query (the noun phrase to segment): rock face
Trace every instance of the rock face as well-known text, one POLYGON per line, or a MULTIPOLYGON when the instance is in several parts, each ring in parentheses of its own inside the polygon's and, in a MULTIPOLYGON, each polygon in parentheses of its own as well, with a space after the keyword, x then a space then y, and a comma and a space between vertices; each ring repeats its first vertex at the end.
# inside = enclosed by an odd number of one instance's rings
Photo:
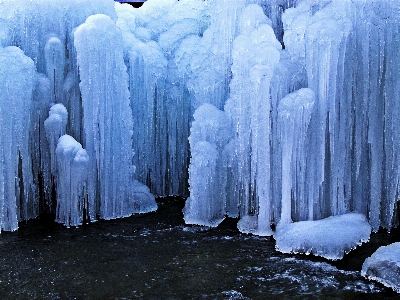
POLYGON ((367 258, 364 263, 362 267, 361 275, 371 280, 374 280, 379 282, 386 286, 391 288, 398 293, 400 293, 400 242, 396 242, 387 246, 383 246, 377 249, 377 251, 371 255, 371 257, 367 258))

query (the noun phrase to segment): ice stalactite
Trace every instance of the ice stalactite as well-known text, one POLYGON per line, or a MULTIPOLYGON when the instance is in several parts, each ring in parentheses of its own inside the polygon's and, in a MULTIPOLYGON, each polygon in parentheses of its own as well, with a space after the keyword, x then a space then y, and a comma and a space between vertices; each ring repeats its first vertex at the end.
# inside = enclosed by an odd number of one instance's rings
POLYGON ((76 65, 76 56, 74 50, 72 33, 75 27, 81 24, 89 16, 94 13, 106 13, 115 18, 114 1, 102 0, 82 5, 82 1, 72 0, 51 1, 43 0, 31 1, 29 3, 6 0, 1 2, 0 41, 3 46, 16 46, 23 50, 25 54, 33 60, 37 73, 35 86, 32 98, 31 119, 31 125, 29 135, 30 142, 29 149, 32 160, 33 193, 32 197, 37 207, 34 212, 30 212, 27 218, 36 217, 39 212, 54 213, 51 196, 53 183, 50 173, 50 161, 49 148, 44 128, 44 121, 48 115, 48 111, 52 103, 63 103, 68 110, 69 120, 67 126, 67 131, 80 141, 82 129, 81 124, 81 105, 78 69, 76 65))
POLYGON ((243 232, 256 232, 262 235, 271 235, 270 223, 271 215, 270 186, 269 182, 270 170, 270 90, 269 85, 275 68, 279 61, 281 44, 276 40, 267 18, 259 5, 248 5, 237 20, 239 34, 233 44, 232 56, 233 62, 232 68, 233 78, 230 86, 231 96, 225 104, 225 112, 208 113, 209 115, 226 114, 228 118, 227 126, 231 128, 233 136, 222 144, 221 158, 217 166, 222 171, 215 170, 213 165, 218 158, 217 151, 210 151, 217 148, 214 143, 218 138, 214 135, 220 131, 220 126, 201 115, 209 106, 200 106, 195 113, 195 120, 192 125, 190 143, 193 148, 191 165, 189 171, 191 191, 195 195, 189 199, 185 212, 185 219, 192 221, 193 216, 199 216, 199 212, 195 212, 194 207, 202 207, 210 213, 203 222, 210 226, 216 226, 218 222, 212 223, 212 219, 220 219, 226 215, 234 215, 240 214, 241 220, 238 225, 243 232), (211 197, 210 203, 206 204, 197 185, 202 186, 206 183, 210 185, 206 190, 210 194, 207 198, 211 197), (208 127, 213 141, 205 137, 196 143, 200 132, 204 131, 208 127), (207 168, 208 179, 199 176, 199 168, 207 168), (224 192, 232 187, 239 199, 231 199, 232 194, 224 192), (219 192, 220 187, 224 187, 222 197, 215 197, 219 192), (216 211, 209 208, 216 204, 216 211), (215 128, 210 128, 209 124, 214 124, 215 128), (252 52, 248 51, 250 44, 252 52), (219 211, 225 207, 225 212, 219 211), (209 148, 209 151, 201 151, 209 148))
MULTIPOLYGON (((135 211, 135 198, 137 185, 132 185, 134 178, 135 167, 132 163, 134 153, 132 149, 132 112, 130 105, 128 83, 128 76, 123 56, 123 41, 121 32, 116 26, 115 22, 105 15, 93 15, 88 18, 85 23, 78 27, 74 34, 74 41, 76 49, 81 81, 80 85, 83 105, 85 136, 85 148, 91 158, 88 168, 89 175, 88 182, 88 198, 89 205, 95 205, 89 208, 90 218, 94 220, 96 211, 104 219, 128 216, 135 211)), ((152 210, 156 207, 153 196, 147 190, 147 196, 152 210)))
POLYGON ((311 19, 305 34, 306 67, 308 78, 308 86, 316 93, 315 109, 311 120, 310 149, 314 149, 314 155, 307 161, 310 192, 308 196, 316 205, 316 216, 312 212, 311 206, 309 218, 319 218, 344 213, 346 209, 346 197, 344 189, 348 182, 344 182, 344 163, 348 139, 345 133, 341 134, 337 131, 346 126, 347 119, 344 114, 339 121, 336 117, 341 106, 348 104, 339 102, 339 85, 343 84, 343 70, 345 55, 345 48, 351 28, 351 22, 344 16, 338 20, 331 17, 331 12, 341 9, 332 5, 316 13, 311 19), (318 38, 322 35, 326 37, 324 39, 318 38))
POLYGON ((29 149, 30 112, 33 92, 35 81, 35 68, 32 59, 26 56, 22 50, 13 46, 0 48, 0 126, 1 130, 0 135, 0 220, 0 230, 11 231, 18 229, 18 221, 30 218, 37 214, 37 208, 34 197, 33 182, 29 149))

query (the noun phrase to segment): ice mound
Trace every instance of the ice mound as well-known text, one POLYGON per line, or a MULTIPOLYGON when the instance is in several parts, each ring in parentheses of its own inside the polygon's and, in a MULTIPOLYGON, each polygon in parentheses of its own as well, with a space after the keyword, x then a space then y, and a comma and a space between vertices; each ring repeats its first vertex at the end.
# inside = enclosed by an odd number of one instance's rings
POLYGON ((303 221, 287 224, 278 225, 274 236, 276 240, 276 249, 281 252, 286 253, 294 253, 311 254, 323 257, 327 259, 334 260, 342 259, 344 254, 348 252, 370 239, 371 228, 364 215, 356 213, 350 213, 341 215, 332 216, 325 219, 314 221, 303 221))
POLYGON ((361 275, 371 280, 374 280, 379 282, 386 286, 391 288, 398 293, 400 293, 400 241, 386 246, 379 247, 376 252, 372 254, 372 256, 366 259, 362 267, 361 275))

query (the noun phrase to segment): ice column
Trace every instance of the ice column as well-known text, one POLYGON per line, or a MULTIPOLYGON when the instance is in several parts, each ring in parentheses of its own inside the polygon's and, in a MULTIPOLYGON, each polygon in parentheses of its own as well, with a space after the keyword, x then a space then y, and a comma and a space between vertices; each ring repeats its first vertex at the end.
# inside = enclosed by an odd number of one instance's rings
POLYGON ((313 91, 307 88, 304 88, 289 94, 280 101, 278 108, 278 115, 277 124, 280 135, 279 138, 281 144, 282 160, 282 185, 281 216, 279 224, 286 224, 292 222, 292 209, 294 210, 296 217, 304 218, 304 212, 307 212, 309 206, 306 195, 305 163, 307 154, 305 145, 306 141, 308 128, 314 103, 315 96, 313 91), (292 207, 292 202, 296 204, 292 207))
POLYGON ((57 194, 56 219, 57 222, 62 223, 68 227, 81 225, 83 221, 83 216, 86 215, 88 207, 87 198, 87 167, 89 163, 89 157, 87 153, 77 141, 72 137, 68 135, 64 135, 59 138, 56 150, 58 171, 56 184, 57 194))
POLYGON ((29 148, 30 111, 35 78, 35 69, 33 61, 28 57, 24 55, 22 50, 11 45, 10 47, 0 48, 0 129, 0 204, 0 230, 12 231, 17 229, 19 220, 28 218, 37 212, 32 198, 32 175, 29 148))
POLYGON ((349 182, 345 182, 345 174, 346 150, 349 145, 345 129, 348 118, 343 114, 340 119, 336 118, 340 115, 341 106, 347 105, 340 102, 340 92, 339 85, 343 83, 344 61, 347 38, 351 29, 351 22, 344 16, 338 19, 334 19, 334 12, 340 11, 340 7, 331 5, 318 12, 313 16, 305 34, 306 64, 309 88, 315 91, 316 97, 314 113, 310 126, 312 127, 310 150, 314 152, 307 162, 310 191, 309 197, 317 204, 315 214, 310 206, 309 219, 325 217, 346 212, 346 202, 345 185, 349 186, 349 182))
POLYGON ((194 114, 194 119, 191 129, 191 134, 189 138, 191 150, 191 158, 189 170, 189 176, 190 196, 187 200, 184 210, 184 218, 186 223, 191 224, 197 224, 209 226, 216 226, 225 218, 226 210, 226 167, 223 162, 223 150, 232 135, 229 119, 225 112, 221 111, 211 104, 205 103, 196 110, 194 114))
MULTIPOLYGON (((101 218, 108 219, 131 215, 135 210, 135 190, 141 185, 137 184, 133 185, 135 168, 132 162, 133 155, 132 144, 132 112, 129 101, 128 76, 123 56, 123 42, 121 33, 117 28, 115 24, 107 15, 93 15, 88 18, 85 23, 78 27, 74 34, 74 42, 76 49, 81 81, 80 85, 81 91, 84 116, 85 142, 85 147, 91 159, 88 168, 89 175, 88 183, 89 205, 93 204, 97 207, 89 207, 90 218, 94 220, 94 212, 98 212, 101 218), (98 203, 95 199, 99 199, 98 203)), ((153 209, 156 207, 153 196, 147 192, 149 200, 143 210, 153 209)))
POLYGON ((239 191, 240 214, 241 220, 238 224, 239 229, 244 232, 256 232, 261 235, 270 235, 272 232, 270 228, 271 214, 270 171, 270 141, 271 127, 270 112, 271 107, 270 92, 270 83, 275 68, 279 61, 281 45, 276 39, 272 28, 266 24, 268 20, 259 5, 250 5, 245 8, 240 18, 240 35, 235 39, 233 47, 233 62, 232 69, 233 77, 230 87, 231 94, 225 106, 225 110, 231 118, 233 127, 236 132, 238 149, 236 149, 237 169, 236 173, 238 181, 234 186, 239 191))

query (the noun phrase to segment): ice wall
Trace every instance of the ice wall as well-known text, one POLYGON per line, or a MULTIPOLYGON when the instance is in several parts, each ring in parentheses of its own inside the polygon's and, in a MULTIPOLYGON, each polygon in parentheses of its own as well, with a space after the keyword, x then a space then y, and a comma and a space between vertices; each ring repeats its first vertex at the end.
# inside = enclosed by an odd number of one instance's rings
MULTIPOLYGON (((39 210, 53 212, 54 152, 57 138, 48 143, 44 123, 53 104, 63 104, 68 113, 64 133, 70 135, 87 150, 89 158, 88 201, 91 220, 98 213, 105 218, 154 209, 154 200, 148 189, 138 182, 146 183, 155 195, 191 195, 184 210, 187 222, 216 226, 225 216, 240 217, 239 228, 246 233, 270 234, 270 223, 318 219, 349 212, 365 214, 376 232, 380 226, 390 228, 398 224, 397 207, 399 175, 399 139, 397 135, 399 104, 398 4, 394 1, 287 0, 240 0, 234 1, 204 0, 148 0, 140 9, 106 0, 96 2, 35 0, 28 3, 5 0, 0 3, 0 44, 3 50, 10 46, 18 46, 34 63, 32 86, 18 92, 31 94, 26 125, 28 145, 18 164, 25 165, 24 156, 30 157, 32 173, 18 170, 24 193, 33 194, 23 209, 15 199, 17 219, 35 216, 39 210), (121 182, 117 187, 110 182, 121 182)), ((15 186, 14 177, 8 176, 9 186, 15 186)))
MULTIPOLYGON (((108 117, 116 121, 112 124, 101 123, 96 125, 110 130, 97 141, 103 145, 102 154, 97 153, 101 166, 97 167, 95 154, 84 164, 95 165, 99 175, 92 171, 91 190, 79 186, 78 182, 85 182, 79 176, 70 180, 69 172, 76 172, 82 166, 67 162, 76 161, 76 156, 57 154, 56 148, 59 143, 59 137, 66 133, 74 137, 77 144, 92 144, 89 131, 96 127, 84 127, 85 120, 90 119, 90 114, 84 114, 84 106, 82 100, 86 99, 84 89, 79 84, 81 80, 78 67, 77 50, 74 41, 74 32, 88 17, 97 13, 102 13, 109 16, 117 33, 115 22, 117 18, 114 1, 108 0, 82 2, 77 0, 59 1, 38 0, 27 3, 19 1, 5 0, 0 3, 0 44, 4 60, 2 67, 5 69, 1 88, 2 94, 15 104, 3 109, 4 113, 14 117, 8 118, 9 126, 17 127, 4 132, 15 132, 8 156, 17 159, 15 163, 11 160, 3 179, 6 188, 0 193, 4 203, 4 215, 0 218, 4 230, 13 230, 17 228, 17 221, 34 217, 41 213, 57 214, 57 220, 69 226, 79 225, 82 221, 84 207, 91 221, 95 221, 98 214, 105 218, 125 216, 135 212, 146 212, 156 209, 154 197, 149 190, 135 179, 134 172, 132 144, 132 113, 129 103, 128 78, 124 63, 122 42, 118 44, 117 65, 110 65, 102 71, 112 84, 117 81, 117 85, 106 84, 105 89, 111 88, 108 95, 113 94, 114 89, 122 91, 108 100, 117 102, 110 109, 108 117), (121 177, 116 177, 122 185, 111 184, 111 175, 117 169, 121 177), (64 204, 71 193, 74 204, 64 204), (113 154, 110 144, 118 145, 118 151, 113 154), (102 197, 93 190, 101 185, 102 197), (120 73, 114 72, 113 67, 122 71, 123 75, 118 78, 120 73), (103 184, 100 180, 108 180, 108 184, 103 184), (124 82, 118 86, 119 79, 124 82), (28 69, 28 60, 32 65, 28 69), (10 193, 12 185, 14 192, 10 193), (82 205, 83 197, 86 202, 82 205)), ((100 63, 105 60, 101 57, 97 56, 100 63)), ((103 54, 94 52, 93 56, 103 54)), ((96 82, 95 75, 92 82, 96 82)), ((86 79, 91 82, 92 78, 86 79)))
POLYGON ((399 20, 395 12, 399 5, 392 1, 379 1, 372 3, 361 1, 346 2, 338 1, 327 1, 323 2, 303 1, 295 8, 288 9, 282 17, 286 28, 284 39, 287 51, 294 57, 300 56, 297 60, 304 60, 304 66, 307 71, 308 85, 316 94, 316 104, 310 125, 313 133, 310 137, 311 145, 314 156, 307 161, 309 185, 313 187, 309 192, 309 198, 314 200, 314 212, 309 218, 318 218, 354 210, 368 215, 374 231, 381 226, 388 228, 397 224, 398 220, 393 219, 398 190, 398 142, 392 129, 396 121, 398 112, 398 93, 393 88, 399 81, 392 68, 396 68, 398 54, 395 50, 398 44, 397 33, 399 20))
MULTIPOLYGON (((275 9, 271 15, 271 7, 282 5, 283 39, 279 37, 279 27, 276 21, 262 21, 263 15, 258 7, 250 3, 237 15, 232 13, 229 18, 244 35, 238 35, 232 43, 232 62, 229 96, 225 103, 224 110, 231 118, 235 137, 226 146, 232 153, 225 152, 224 158, 230 162, 228 167, 222 163, 217 168, 229 170, 225 185, 229 188, 222 202, 237 203, 241 220, 238 225, 241 231, 256 233, 261 220, 267 229, 271 223, 318 219, 354 211, 367 215, 374 231, 381 227, 390 228, 398 224, 396 211, 399 179, 398 162, 399 143, 394 130, 398 117, 398 90, 399 80, 396 74, 398 57, 398 4, 392 1, 379 1, 372 3, 361 1, 319 1, 305 0, 285 4, 266 1, 257 2, 272 19, 278 14, 275 9), (259 52, 250 37, 254 36, 266 46, 263 37, 267 36, 270 29, 265 24, 262 30, 252 32, 246 28, 257 28, 256 22, 272 24, 275 32, 284 49, 275 48, 279 54, 273 67, 273 52, 259 52), (263 84, 254 79, 254 74, 260 74, 259 61, 269 58, 271 75, 263 75, 263 84), (307 88, 307 93, 303 92, 303 102, 297 102, 300 98, 301 88, 307 88), (257 101, 262 101, 263 97, 270 99, 257 106, 257 101), (258 140, 260 132, 264 137, 258 140)), ((197 184, 204 184, 204 178, 197 182, 190 180, 190 190, 197 191, 197 184)), ((198 170, 192 164, 197 161, 194 153, 189 170, 198 170)), ((217 186, 212 183, 212 188, 205 189, 204 195, 217 186)), ((227 207, 225 215, 231 215, 227 207)), ((209 202, 216 201, 207 196, 209 202)), ((192 126, 199 126, 196 120, 192 126)))
POLYGON ((64 0, 58 1, 38 0, 26 2, 22 1, 5 0, 1 2, 0 17, 0 46, 16 46, 23 50, 25 54, 33 60, 36 71, 31 110, 31 122, 29 137, 29 149, 32 160, 32 172, 36 203, 42 212, 54 213, 52 196, 53 181, 51 177, 49 148, 43 123, 48 116, 49 109, 53 103, 62 103, 69 112, 66 130, 80 142, 83 142, 81 135, 82 131, 82 111, 80 95, 78 69, 76 65, 76 53, 73 43, 72 33, 75 27, 84 22, 88 16, 97 13, 106 13, 116 19, 113 0, 90 1, 84 4, 78 0, 64 0))

